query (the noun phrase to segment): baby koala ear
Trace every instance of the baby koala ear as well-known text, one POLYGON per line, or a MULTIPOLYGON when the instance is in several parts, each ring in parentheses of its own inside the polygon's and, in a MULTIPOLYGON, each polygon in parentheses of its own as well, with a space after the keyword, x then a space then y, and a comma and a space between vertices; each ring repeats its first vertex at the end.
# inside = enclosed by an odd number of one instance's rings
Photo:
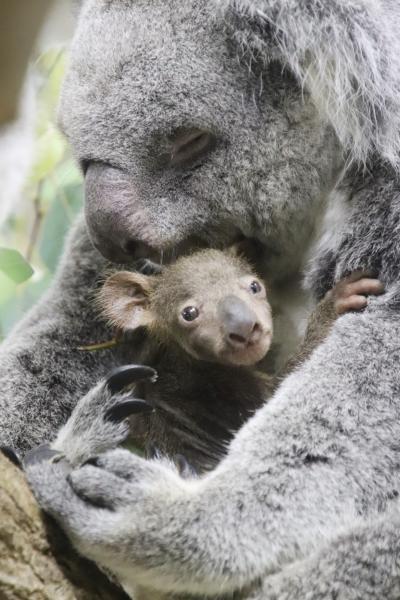
POLYGON ((241 254, 241 242, 236 242, 225 249, 225 252, 229 255, 235 257, 240 256, 241 254))
POLYGON ((156 284, 156 277, 148 276, 127 271, 121 271, 110 276, 103 285, 99 293, 98 300, 98 304, 103 315, 115 326, 122 330, 132 329, 149 326, 153 322, 154 318, 150 305, 150 295, 156 284))
POLYGON ((252 264, 256 264, 261 251, 261 244, 255 240, 246 238, 236 242, 227 248, 227 252, 232 256, 240 258, 246 260, 252 264))

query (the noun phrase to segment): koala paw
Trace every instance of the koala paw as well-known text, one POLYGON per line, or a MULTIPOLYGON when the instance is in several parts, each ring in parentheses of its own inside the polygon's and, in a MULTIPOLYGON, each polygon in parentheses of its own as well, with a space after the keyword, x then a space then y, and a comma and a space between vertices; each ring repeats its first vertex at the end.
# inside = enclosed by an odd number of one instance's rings
POLYGON ((79 465, 96 455, 117 446, 126 439, 129 432, 128 416, 137 413, 153 412, 153 408, 143 400, 132 397, 131 391, 126 391, 127 387, 144 379, 154 380, 157 372, 149 367, 130 365, 114 370, 107 379, 96 386, 85 396, 78 403, 64 427, 60 430, 55 441, 51 444, 51 449, 63 456, 73 465, 79 465))
POLYGON ((220 553, 215 553, 225 530, 225 493, 222 498, 212 490, 210 495, 206 478, 183 479, 175 466, 165 460, 146 460, 123 449, 114 449, 90 460, 78 468, 70 469, 61 461, 28 466, 27 477, 40 506, 54 518, 66 533, 78 552, 95 561, 114 575, 128 593, 138 585, 166 592, 198 594, 204 590, 204 576, 203 563, 211 561, 216 580, 213 590, 219 591, 225 579, 219 559, 220 553))
POLYGON ((368 274, 357 271, 339 281, 327 294, 326 298, 330 300, 333 304, 334 310, 337 315, 341 315, 351 311, 358 311, 364 309, 368 303, 368 296, 377 296, 383 294, 385 290, 382 282, 374 278, 368 277, 368 274))
POLYGON ((124 507, 136 506, 138 502, 149 499, 153 495, 163 497, 173 495, 181 489, 183 482, 171 462, 157 460, 151 461, 143 459, 125 449, 115 449, 89 460, 78 469, 73 470, 70 474, 68 479, 72 488, 80 498, 91 504, 114 510, 124 507))
POLYGON ((115 558, 120 555, 129 556, 130 568, 134 569, 136 563, 162 546, 156 539, 163 537, 164 521, 170 519, 171 511, 176 510, 185 515, 187 510, 178 507, 190 498, 187 481, 183 480, 171 464, 158 460, 150 461, 141 458, 123 449, 114 449, 89 461, 78 468, 72 469, 63 461, 29 465, 26 471, 28 480, 40 506, 56 520, 68 535, 78 551, 99 562, 111 570, 115 567, 115 558))

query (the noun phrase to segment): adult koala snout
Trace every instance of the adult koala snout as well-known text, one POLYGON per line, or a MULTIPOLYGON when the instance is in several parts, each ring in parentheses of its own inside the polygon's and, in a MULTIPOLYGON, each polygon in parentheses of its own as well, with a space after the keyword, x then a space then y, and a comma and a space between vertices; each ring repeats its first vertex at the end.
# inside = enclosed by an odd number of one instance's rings
POLYGON ((121 170, 105 164, 93 162, 89 164, 85 176, 85 211, 89 234, 94 245, 106 258, 114 262, 127 262, 144 257, 152 257, 151 245, 147 239, 149 237, 151 224, 147 213, 141 206, 138 190, 129 176, 121 170))

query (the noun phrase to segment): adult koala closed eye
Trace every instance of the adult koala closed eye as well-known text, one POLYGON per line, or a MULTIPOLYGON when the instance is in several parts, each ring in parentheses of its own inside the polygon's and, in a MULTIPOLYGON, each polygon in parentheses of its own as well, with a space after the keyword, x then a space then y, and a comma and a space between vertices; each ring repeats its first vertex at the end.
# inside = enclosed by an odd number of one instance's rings
MULTIPOLYGON (((346 564, 355 573, 367 544, 353 545, 352 524, 358 518, 367 530, 368 556, 395 555, 395 543, 383 534, 391 530, 386 508, 398 494, 397 440, 400 434, 398 357, 399 206, 397 177, 399 142, 399 8, 394 0, 311 0, 163 1, 86 0, 83 4, 61 107, 61 123, 86 173, 86 214, 90 236, 96 247, 111 260, 126 261, 156 253, 180 252, 192 245, 225 245, 243 235, 256 238, 265 249, 265 274, 274 285, 277 304, 282 308, 304 304, 302 296, 286 284, 300 276, 315 229, 320 236, 308 282, 319 297, 339 278, 351 270, 372 270, 390 291, 383 299, 372 302, 364 314, 340 317, 328 339, 302 368, 286 380, 270 404, 259 412, 239 434, 219 469, 193 486, 158 464, 115 453, 106 454, 98 463, 72 472, 68 483, 54 466, 32 481, 44 505, 60 521, 80 550, 115 571, 131 590, 136 581, 149 588, 214 595, 254 585, 282 566, 328 547, 332 578, 321 587, 326 591, 346 564), (379 510, 387 527, 367 527, 379 510), (334 540, 340 532, 349 543, 337 554, 334 540)), ((44 301, 27 317, 4 346, 2 361, 2 437, 17 447, 28 447, 49 438, 67 417, 74 403, 119 358, 117 353, 85 357, 74 350, 85 339, 105 339, 101 323, 96 323, 90 307, 91 288, 106 265, 80 225, 73 235, 56 282, 44 301)), ((378 578, 369 597, 386 597, 382 581, 398 576, 396 565, 378 578)), ((323 598, 329 594, 309 588, 304 577, 304 595, 323 598)), ((347 579, 338 575, 341 597, 349 597, 347 579)))

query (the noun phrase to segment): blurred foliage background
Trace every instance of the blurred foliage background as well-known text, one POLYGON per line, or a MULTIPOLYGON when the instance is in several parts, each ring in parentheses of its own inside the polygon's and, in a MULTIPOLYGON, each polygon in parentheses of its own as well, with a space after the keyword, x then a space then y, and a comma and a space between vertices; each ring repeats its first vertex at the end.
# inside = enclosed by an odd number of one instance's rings
POLYGON ((19 207, 0 227, 0 337, 4 337, 12 327, 46 290, 54 274, 63 246, 65 236, 71 224, 82 205, 83 194, 81 176, 70 154, 66 142, 55 126, 57 104, 66 61, 66 51, 57 47, 48 50, 40 55, 33 64, 36 94, 35 137, 33 164, 24 186, 22 197, 19 207))

